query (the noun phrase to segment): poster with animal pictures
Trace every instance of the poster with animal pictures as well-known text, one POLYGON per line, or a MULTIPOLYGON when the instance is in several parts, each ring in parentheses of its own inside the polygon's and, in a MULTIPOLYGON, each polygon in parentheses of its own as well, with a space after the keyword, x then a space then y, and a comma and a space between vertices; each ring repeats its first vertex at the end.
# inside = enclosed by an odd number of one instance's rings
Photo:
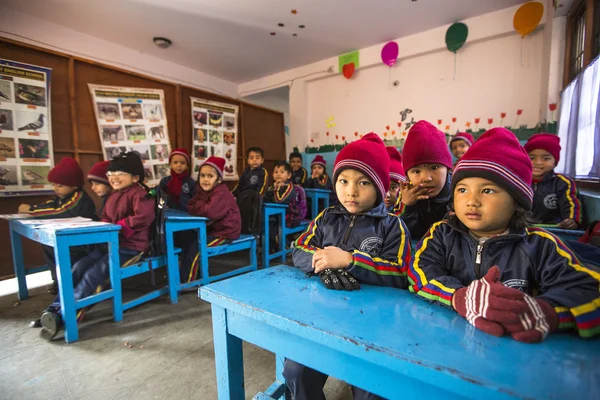
POLYGON ((169 138, 165 109, 164 90, 152 89, 100 86, 92 84, 88 84, 94 104, 100 138, 102 145, 105 159, 110 160, 122 152, 135 151, 139 153, 144 164, 145 176, 145 183, 150 186, 154 186, 159 183, 162 178, 170 175, 170 169, 168 163, 168 157, 171 148, 169 138))
POLYGON ((225 159, 224 180, 229 181, 238 180, 237 165, 238 115, 239 111, 238 106, 191 97, 193 148, 193 177, 196 178, 201 165, 209 156, 217 156, 225 159))
POLYGON ((47 176, 53 165, 53 154, 50 111, 50 95, 51 69, 8 60, 0 58, 0 196, 34 195, 52 193, 52 184, 47 181, 47 176))

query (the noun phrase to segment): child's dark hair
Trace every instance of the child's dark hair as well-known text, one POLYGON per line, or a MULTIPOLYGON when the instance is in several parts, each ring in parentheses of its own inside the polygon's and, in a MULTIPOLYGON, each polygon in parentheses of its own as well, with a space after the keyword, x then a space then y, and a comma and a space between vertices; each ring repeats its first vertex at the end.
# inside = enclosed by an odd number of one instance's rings
POLYGON ((532 216, 532 212, 526 209, 521 205, 515 202, 515 211, 509 223, 509 228, 514 229, 519 231, 526 228, 534 223, 532 216))
POLYGON ((249 147, 246 152, 246 157, 249 157, 250 153, 252 152, 260 154, 260 156, 264 158, 264 152, 262 148, 258 147, 249 147))
POLYGON ((290 162, 292 158, 300 158, 301 162, 303 158, 300 152, 293 151, 295 152, 291 152, 289 156, 289 158, 290 162))
POLYGON ((278 167, 279 167, 283 166, 285 170, 291 174, 293 173, 293 170, 291 166, 287 161, 283 160, 278 160, 280 161, 276 161, 274 165, 274 169, 278 167))

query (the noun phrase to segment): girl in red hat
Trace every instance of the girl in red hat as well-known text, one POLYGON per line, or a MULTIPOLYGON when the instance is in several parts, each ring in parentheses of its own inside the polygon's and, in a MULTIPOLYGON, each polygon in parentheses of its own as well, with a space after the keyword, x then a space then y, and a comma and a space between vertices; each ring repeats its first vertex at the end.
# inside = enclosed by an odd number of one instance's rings
POLYGON ((451 140, 450 143, 450 149, 456 160, 458 162, 466 152, 473 144, 475 142, 473 136, 466 132, 456 134, 451 140))
POLYGON ((111 187, 107 176, 109 161, 104 161, 95 163, 88 173, 87 178, 91 185, 91 189, 97 196, 101 198, 102 202, 101 206, 97 214, 99 219, 102 214, 104 207, 106 201, 108 197, 112 192, 112 187, 111 187))
POLYGON ((532 343, 544 340, 548 334, 561 330, 575 330, 582 338, 600 335, 600 299, 599 295, 600 273, 585 266, 559 238, 540 228, 528 227, 528 214, 532 207, 534 195, 531 185, 532 177, 532 165, 527 154, 513 133, 503 128, 494 128, 482 135, 457 164, 453 172, 452 183, 455 215, 433 225, 418 246, 408 272, 410 290, 427 300, 452 308, 472 325, 485 332, 496 336, 509 335, 517 341, 532 343))
POLYGON ((536 223, 554 225, 563 229, 576 229, 582 221, 582 205, 578 197, 578 191, 573 180, 561 174, 555 173, 554 169, 559 162, 561 149, 559 136, 546 133, 540 133, 532 136, 524 146, 533 165, 533 181, 532 186, 534 191, 533 208, 533 218, 536 223))
MULTIPOLYGON (((335 205, 337 201, 337 197, 333 191, 333 187, 332 182, 326 171, 326 160, 320 155, 316 155, 311 164, 311 177, 307 179, 304 183, 304 188, 322 189, 331 191, 330 198, 330 206, 335 205)), ((310 204, 308 204, 308 208, 310 209, 310 204)))
POLYGON ((195 195, 197 188, 196 183, 190 175, 190 157, 187 151, 182 148, 178 148, 171 151, 169 155, 169 163, 171 175, 163 178, 160 182, 159 186, 168 196, 168 200, 167 204, 169 208, 176 209, 186 212, 188 211, 188 203, 195 195))

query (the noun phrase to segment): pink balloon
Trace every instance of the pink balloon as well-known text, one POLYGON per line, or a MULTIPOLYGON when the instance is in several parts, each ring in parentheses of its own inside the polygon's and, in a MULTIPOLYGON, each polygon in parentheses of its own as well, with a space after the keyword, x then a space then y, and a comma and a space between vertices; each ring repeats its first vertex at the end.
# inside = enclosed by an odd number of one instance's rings
POLYGON ((381 56, 383 63, 390 67, 391 67, 395 64, 398 57, 399 52, 399 48, 397 43, 392 41, 387 43, 382 49, 381 56))

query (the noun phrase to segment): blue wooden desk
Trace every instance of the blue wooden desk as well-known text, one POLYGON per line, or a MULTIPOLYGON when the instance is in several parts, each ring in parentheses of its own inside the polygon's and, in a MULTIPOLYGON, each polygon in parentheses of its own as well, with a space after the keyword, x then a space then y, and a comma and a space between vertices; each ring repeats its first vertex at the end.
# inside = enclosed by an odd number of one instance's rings
POLYGON ((319 200, 323 200, 324 207, 320 209, 322 210, 329 207, 329 196, 331 192, 329 190, 321 189, 317 189, 305 188, 304 190, 308 199, 311 199, 311 208, 310 213, 306 218, 311 220, 316 218, 319 213, 319 200))
MULTIPOLYGON (((18 293, 18 300, 28 299, 28 291, 26 283, 26 273, 23 259, 22 242, 22 237, 53 247, 55 251, 56 266, 62 317, 65 327, 65 341, 70 342, 78 340, 78 331, 76 317, 76 310, 91 304, 118 296, 120 301, 121 292, 120 280, 112 274, 110 278, 112 289, 103 292, 75 302, 73 291, 72 268, 69 247, 74 246, 79 246, 102 243, 107 243, 109 251, 110 271, 114 265, 119 266, 118 237, 120 226, 116 225, 103 225, 75 228, 68 228, 52 231, 36 229, 30 225, 23 224, 18 220, 13 220, 9 222, 14 271, 17 278, 19 288, 18 293)), ((116 322, 119 313, 113 308, 116 322)))
POLYGON ((219 399, 244 399, 242 351, 242 339, 276 353, 276 382, 256 398, 279 398, 282 393, 282 367, 284 356, 386 398, 395 399, 445 399, 452 398, 507 399, 521 398, 536 399, 600 399, 600 340, 580 340, 570 334, 554 334, 541 344, 522 344, 507 337, 497 338, 478 331, 453 311, 429 303, 404 290, 364 285, 361 290, 354 292, 341 292, 326 289, 317 277, 309 278, 293 267, 279 266, 205 286, 199 290, 199 296, 212 304, 215 355, 219 399))

